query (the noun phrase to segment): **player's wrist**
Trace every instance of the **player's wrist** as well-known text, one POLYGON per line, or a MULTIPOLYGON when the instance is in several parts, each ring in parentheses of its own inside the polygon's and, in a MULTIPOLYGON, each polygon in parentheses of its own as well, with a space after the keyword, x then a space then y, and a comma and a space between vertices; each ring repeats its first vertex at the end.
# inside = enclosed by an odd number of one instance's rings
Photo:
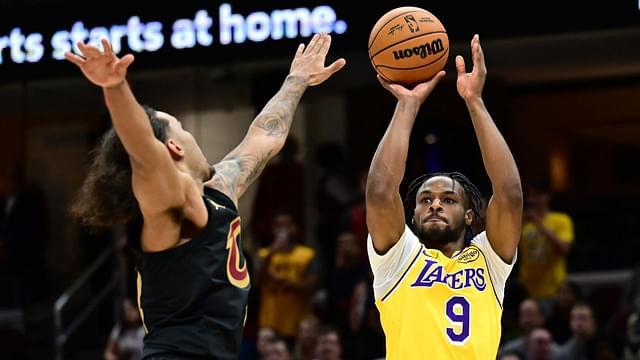
POLYGON ((310 78, 311 78, 309 74, 307 74, 296 72, 290 72, 287 76, 285 80, 285 84, 289 82, 299 84, 308 87, 310 83, 310 78))
POLYGON ((103 85, 102 88, 105 90, 117 90, 121 89, 127 84, 126 79, 122 79, 121 81, 103 85))

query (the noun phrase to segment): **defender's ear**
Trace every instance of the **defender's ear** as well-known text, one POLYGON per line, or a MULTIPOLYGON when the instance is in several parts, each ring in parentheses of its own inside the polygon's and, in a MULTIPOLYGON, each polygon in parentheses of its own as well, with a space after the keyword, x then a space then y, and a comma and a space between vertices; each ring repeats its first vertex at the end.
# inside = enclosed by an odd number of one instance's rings
POLYGON ((165 144, 171 155, 174 160, 181 160, 184 156, 185 155, 184 150, 174 139, 168 139, 165 144))

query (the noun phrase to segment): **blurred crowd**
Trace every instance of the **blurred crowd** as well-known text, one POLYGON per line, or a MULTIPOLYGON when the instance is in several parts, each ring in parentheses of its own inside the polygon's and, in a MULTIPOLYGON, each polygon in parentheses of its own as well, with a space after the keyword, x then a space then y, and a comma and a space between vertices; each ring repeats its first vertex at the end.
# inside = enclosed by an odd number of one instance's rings
MULTIPOLYGON (((365 218, 364 195, 367 169, 350 169, 339 144, 327 143, 318 148, 315 159, 321 172, 315 191, 315 224, 306 224, 308 207, 304 203, 304 165, 299 161, 297 143, 292 138, 277 158, 266 168, 258 183, 250 223, 243 230, 252 240, 252 245, 245 250, 252 281, 241 360, 285 360, 384 359, 385 341, 372 292, 372 275, 366 254, 367 231, 365 218), (316 241, 309 241, 308 234, 312 234, 316 241)), ((552 208, 551 189, 542 181, 525 179, 525 207, 521 239, 516 266, 507 283, 503 313, 503 334, 498 359, 509 359, 640 359, 640 268, 634 270, 632 280, 622 287, 600 289, 582 286, 570 280, 566 262, 576 239, 571 215, 552 208)), ((46 202, 42 192, 24 179, 18 168, 2 177, 0 237, 0 272, 4 288, 0 301, 2 308, 23 308, 23 334, 32 331, 29 320, 35 304, 43 302, 48 292, 44 257, 48 232, 46 202)), ((104 359, 132 360, 139 358, 144 330, 135 305, 135 286, 129 286, 130 294, 116 300, 121 316, 113 321, 110 335, 104 341, 104 359)), ((3 330, 5 344, 17 345, 27 340, 10 336, 3 330)))

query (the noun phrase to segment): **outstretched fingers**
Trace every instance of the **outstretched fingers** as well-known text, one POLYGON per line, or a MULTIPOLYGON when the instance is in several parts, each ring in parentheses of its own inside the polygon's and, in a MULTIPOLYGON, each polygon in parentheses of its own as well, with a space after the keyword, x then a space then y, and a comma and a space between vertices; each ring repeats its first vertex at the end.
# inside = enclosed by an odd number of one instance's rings
POLYGON ((102 37, 101 42, 103 48, 104 54, 110 56, 114 55, 110 42, 105 38, 103 38, 102 37))
POLYGON ((87 45, 82 42, 78 42, 77 45, 80 50, 82 54, 86 59, 90 59, 99 57, 101 55, 101 51, 96 47, 92 45, 87 45))
POLYGON ((464 75, 466 72, 465 62, 463 57, 459 55, 457 55, 455 59, 455 63, 458 76, 464 75))
POLYGON ((127 54, 113 64, 113 69, 118 73, 124 72, 133 62, 135 58, 132 54, 127 54))
POLYGON ((475 34, 473 38, 471 43, 472 53, 472 57, 474 68, 479 70, 486 71, 483 51, 479 39, 479 35, 475 34))
POLYGON ((309 54, 316 53, 318 50, 319 40, 321 35, 317 33, 313 35, 313 36, 306 47, 305 52, 305 54, 309 54))
POLYGON ((69 51, 66 51, 64 54, 65 59, 78 66, 78 67, 82 67, 84 65, 85 61, 83 58, 69 51))
POLYGON ((343 58, 339 58, 327 67, 328 71, 330 71, 331 74, 335 73, 341 69, 346 65, 346 60, 343 58))
POLYGON ((302 43, 300 44, 299 44, 295 54, 294 56, 294 60, 295 59, 299 58, 304 51, 305 47, 306 46, 302 43))
POLYGON ((317 53, 322 56, 326 56, 328 53, 331 43, 331 36, 324 32, 320 34, 320 37, 318 43, 317 53))

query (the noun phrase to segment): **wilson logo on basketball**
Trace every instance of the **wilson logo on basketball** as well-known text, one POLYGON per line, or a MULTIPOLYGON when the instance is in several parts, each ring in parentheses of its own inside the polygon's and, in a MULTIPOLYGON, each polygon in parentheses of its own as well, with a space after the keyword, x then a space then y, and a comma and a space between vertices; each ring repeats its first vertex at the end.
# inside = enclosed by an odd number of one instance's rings
POLYGON ((423 59, 430 55, 437 54, 445 50, 442 39, 434 39, 431 43, 427 43, 423 45, 405 49, 403 50, 394 50, 393 55, 395 60, 400 60, 414 56, 418 56, 423 59))

